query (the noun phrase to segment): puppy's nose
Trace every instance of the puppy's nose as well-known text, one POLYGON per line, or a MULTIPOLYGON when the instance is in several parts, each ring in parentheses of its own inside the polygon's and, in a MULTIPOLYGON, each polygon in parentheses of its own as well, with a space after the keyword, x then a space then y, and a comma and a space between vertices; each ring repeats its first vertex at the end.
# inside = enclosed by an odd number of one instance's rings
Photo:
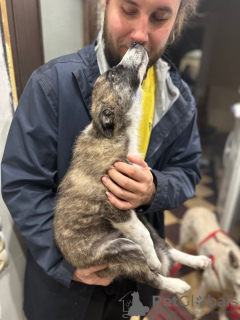
POLYGON ((135 41, 134 41, 131 46, 133 48, 139 43, 135 41))

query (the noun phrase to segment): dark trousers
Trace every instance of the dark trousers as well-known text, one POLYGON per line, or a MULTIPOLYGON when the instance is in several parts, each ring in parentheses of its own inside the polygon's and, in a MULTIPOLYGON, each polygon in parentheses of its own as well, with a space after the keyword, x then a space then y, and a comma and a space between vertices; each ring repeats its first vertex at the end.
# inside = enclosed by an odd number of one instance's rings
MULTIPOLYGON (((122 279, 122 280, 114 282, 107 287, 96 286, 87 310, 84 320, 117 320, 130 319, 130 316, 128 314, 130 306, 132 302, 132 292, 138 292, 140 301, 143 306, 151 308, 153 299, 153 296, 158 294, 159 290, 153 288, 136 282, 128 279, 122 279)), ((140 318, 142 319, 145 314, 140 318)))
POLYGON ((38 266, 30 254, 28 254, 25 276, 24 305, 24 311, 28 320, 106 320, 130 319, 127 314, 132 292, 138 292, 141 303, 145 306, 151 307, 153 296, 158 294, 158 290, 143 284, 138 283, 132 280, 127 279, 117 280, 106 287, 98 286, 87 286, 81 283, 73 281, 71 287, 67 288, 46 275, 42 269, 38 266))

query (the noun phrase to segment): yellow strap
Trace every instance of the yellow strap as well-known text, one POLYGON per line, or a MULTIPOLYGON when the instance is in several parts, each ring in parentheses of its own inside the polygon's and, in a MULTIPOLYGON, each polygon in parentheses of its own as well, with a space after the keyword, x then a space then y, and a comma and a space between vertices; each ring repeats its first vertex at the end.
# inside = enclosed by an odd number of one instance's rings
POLYGON ((151 67, 148 71, 146 79, 143 82, 142 87, 143 91, 142 102, 142 117, 140 122, 139 131, 139 151, 142 155, 143 159, 145 159, 149 143, 151 133, 153 125, 154 110, 155 102, 155 94, 156 80, 156 76, 154 67, 151 67))

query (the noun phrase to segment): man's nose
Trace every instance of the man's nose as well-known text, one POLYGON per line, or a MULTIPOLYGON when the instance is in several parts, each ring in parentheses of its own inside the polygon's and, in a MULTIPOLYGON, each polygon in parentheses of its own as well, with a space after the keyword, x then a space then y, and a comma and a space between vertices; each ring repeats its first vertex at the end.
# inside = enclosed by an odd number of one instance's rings
POLYGON ((133 29, 131 33, 132 40, 138 42, 138 43, 143 45, 144 44, 148 41, 149 36, 148 23, 148 17, 142 17, 137 20, 139 21, 134 21, 133 25, 133 29))

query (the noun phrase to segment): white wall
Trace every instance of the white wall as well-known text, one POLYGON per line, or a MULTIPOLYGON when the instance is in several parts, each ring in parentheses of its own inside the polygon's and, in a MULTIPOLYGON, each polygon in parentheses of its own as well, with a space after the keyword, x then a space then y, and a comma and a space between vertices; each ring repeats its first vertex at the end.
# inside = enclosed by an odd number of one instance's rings
POLYGON ((84 43, 83 38, 83 23, 82 4, 82 0, 40 0, 40 4, 42 27, 43 40, 44 54, 44 61, 46 62, 52 59, 66 54, 75 52, 82 48, 84 43))
MULTIPOLYGON (((0 194, 0 217, 2 224, 1 231, 5 240, 5 248, 8 258, 8 266, 0 274, 0 319, 5 320, 20 320, 24 319, 22 308, 23 300, 23 284, 25 264, 25 259, 23 242, 16 229, 9 213, 0 194)), ((5 144, 13 113, 11 87, 4 54, 3 51, 3 45, 1 35, 0 37, 0 161, 1 161, 5 144)))

